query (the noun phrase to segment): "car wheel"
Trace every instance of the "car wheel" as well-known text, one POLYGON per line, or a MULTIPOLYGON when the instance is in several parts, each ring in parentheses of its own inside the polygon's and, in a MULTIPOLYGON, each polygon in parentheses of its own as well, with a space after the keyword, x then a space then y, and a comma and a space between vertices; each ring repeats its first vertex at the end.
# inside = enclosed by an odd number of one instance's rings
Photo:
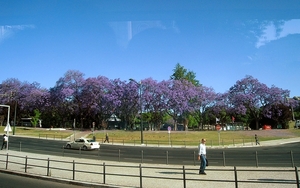
POLYGON ((65 146, 67 147, 65 148, 70 149, 71 147, 71 145, 69 144, 65 146))
POLYGON ((87 146, 83 146, 82 148, 83 150, 87 150, 88 149, 87 146))

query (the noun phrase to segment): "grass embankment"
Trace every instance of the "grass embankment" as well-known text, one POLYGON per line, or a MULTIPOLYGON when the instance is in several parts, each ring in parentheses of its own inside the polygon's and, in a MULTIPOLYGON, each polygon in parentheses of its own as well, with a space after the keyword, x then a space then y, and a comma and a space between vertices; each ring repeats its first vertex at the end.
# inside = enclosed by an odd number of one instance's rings
MULTIPOLYGON (((257 134, 260 141, 264 141, 296 137, 300 137, 300 130, 294 129, 279 129, 275 130, 265 130, 255 131, 257 130, 249 131, 206 131, 171 131, 170 136, 167 131, 143 131, 143 139, 145 144, 169 144, 169 135, 171 144, 176 145, 197 145, 202 138, 207 138, 207 145, 228 145, 248 142, 254 142, 254 135, 257 134)), ((104 140, 106 132, 108 132, 111 142, 128 143, 140 143, 141 137, 140 131, 128 132, 130 131, 101 131, 94 134, 98 141, 104 140)), ((92 139, 92 133, 88 136, 92 139)))
MULTIPOLYGON (((202 138, 207 138, 207 145, 229 145, 233 144, 254 142, 254 135, 257 134, 260 141, 274 140, 287 138, 300 137, 300 129, 275 129, 273 130, 267 130, 237 131, 172 131, 169 135, 167 131, 143 131, 143 139, 145 144, 154 144, 158 145, 162 144, 183 145, 197 145, 202 138)), ((108 133, 109 134, 110 142, 119 143, 133 143, 140 144, 141 138, 141 131, 130 131, 110 130, 105 131, 97 131, 93 133, 88 131, 86 131, 88 138, 96 137, 97 141, 102 142, 105 138, 105 134, 108 133)), ((66 138, 70 136, 74 133, 72 130, 55 130, 40 128, 34 128, 16 127, 15 135, 18 135, 47 138, 62 139, 66 138)), ((2 133, 2 134, 6 133, 3 131, 4 127, 3 126, 2 133)), ((76 133, 80 133, 77 130, 76 133)))
MULTIPOLYGON (((16 127, 15 130, 15 135, 27 136, 34 137, 41 137, 46 138, 44 137, 53 138, 59 138, 63 139, 68 137, 73 134, 73 132, 61 130, 53 130, 42 128, 35 128, 29 127, 31 128, 25 127, 16 127)), ((6 134, 7 133, 3 130, 4 128, 4 126, 1 133, 4 134, 6 134)), ((9 131, 9 135, 11 135, 13 134, 12 130, 10 133, 9 131)))

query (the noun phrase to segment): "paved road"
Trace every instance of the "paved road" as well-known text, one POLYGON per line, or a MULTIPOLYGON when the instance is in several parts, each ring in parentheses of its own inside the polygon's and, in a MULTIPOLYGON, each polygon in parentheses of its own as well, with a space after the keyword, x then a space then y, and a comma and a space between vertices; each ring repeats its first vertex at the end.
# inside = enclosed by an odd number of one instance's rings
MULTIPOLYGON (((63 149, 66 141, 60 141, 19 137, 10 137, 10 150, 44 154, 51 155, 75 157, 80 158, 99 159, 109 161, 117 161, 138 163, 161 164, 190 165, 199 164, 196 159, 197 153, 197 147, 190 147, 186 148, 180 147, 162 147, 140 146, 135 147, 119 145, 102 144, 100 150, 86 151, 63 149)), ((253 166, 278 167, 287 167, 300 166, 300 142, 294 142, 286 144, 276 144, 265 147, 236 147, 214 148, 208 148, 208 158, 211 165, 216 166, 253 166)))

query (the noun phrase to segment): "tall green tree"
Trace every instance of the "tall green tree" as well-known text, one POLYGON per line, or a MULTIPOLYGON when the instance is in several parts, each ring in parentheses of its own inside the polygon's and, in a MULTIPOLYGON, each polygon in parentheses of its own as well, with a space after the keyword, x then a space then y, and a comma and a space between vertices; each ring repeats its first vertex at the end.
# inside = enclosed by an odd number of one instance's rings
POLYGON ((200 84, 198 80, 196 80, 196 73, 192 71, 189 71, 178 63, 177 63, 174 69, 173 68, 174 73, 171 75, 170 79, 175 80, 179 80, 184 79, 190 82, 194 85, 196 86, 200 86, 200 84))
POLYGON ((36 126, 38 123, 40 119, 41 114, 39 110, 37 109, 35 109, 34 112, 34 116, 31 117, 31 125, 32 123, 33 127, 37 127, 36 126))

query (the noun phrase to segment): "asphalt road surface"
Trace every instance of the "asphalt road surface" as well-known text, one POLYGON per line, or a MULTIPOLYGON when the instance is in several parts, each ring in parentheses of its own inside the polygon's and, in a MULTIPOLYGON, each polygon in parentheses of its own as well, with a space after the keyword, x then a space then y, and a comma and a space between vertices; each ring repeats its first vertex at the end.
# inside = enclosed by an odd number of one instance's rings
MULTIPOLYGON (((65 156, 77 158, 82 158, 97 159, 109 161, 115 161, 141 163, 189 165, 198 165, 197 156, 197 147, 192 148, 166 147, 134 146, 136 147, 129 146, 105 144, 102 144, 100 150, 85 151, 69 149, 64 149, 65 141, 50 140, 34 138, 14 137, 10 137, 9 148, 11 150, 20 151, 50 155, 65 156)), ((300 166, 300 143, 293 143, 284 145, 265 147, 225 148, 213 149, 207 148, 207 156, 210 166, 246 166, 275 167, 287 167, 300 166)))

